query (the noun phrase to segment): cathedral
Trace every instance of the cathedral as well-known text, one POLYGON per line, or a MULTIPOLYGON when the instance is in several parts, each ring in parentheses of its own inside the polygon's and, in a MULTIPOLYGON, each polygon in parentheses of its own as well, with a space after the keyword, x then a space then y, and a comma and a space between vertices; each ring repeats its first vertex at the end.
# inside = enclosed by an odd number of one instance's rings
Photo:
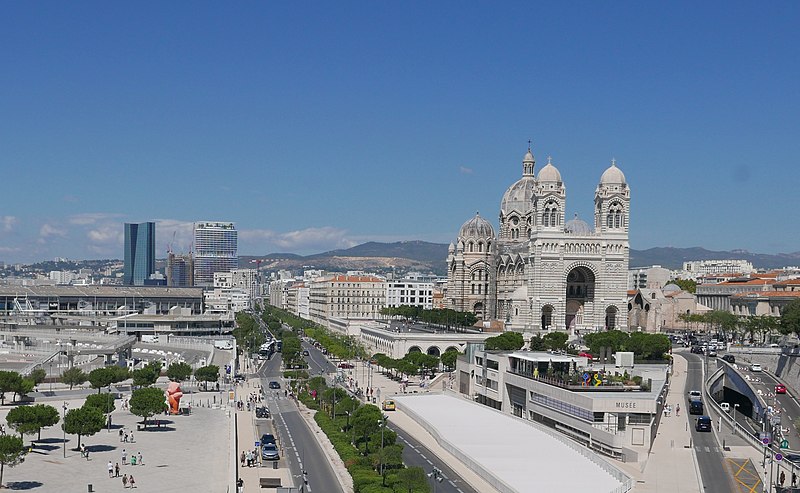
POLYGON ((602 174, 594 196, 594 228, 576 216, 565 221, 566 190, 560 173, 550 160, 536 173, 534 156, 529 148, 522 161, 522 177, 507 189, 500 204, 499 229, 497 233, 490 222, 478 214, 463 224, 455 244, 450 244, 447 260, 448 272, 445 306, 460 311, 471 311, 484 321, 497 320, 504 322, 506 330, 527 331, 548 330, 625 329, 627 324, 627 276, 629 257, 628 231, 630 212, 630 191, 624 175, 614 161, 602 174))

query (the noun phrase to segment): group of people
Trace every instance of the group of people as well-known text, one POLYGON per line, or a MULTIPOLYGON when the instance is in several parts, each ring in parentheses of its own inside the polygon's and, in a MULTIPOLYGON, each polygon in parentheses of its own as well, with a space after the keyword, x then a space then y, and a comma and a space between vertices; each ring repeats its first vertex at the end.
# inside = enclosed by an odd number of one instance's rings
MULTIPOLYGON (((138 464, 139 465, 144 465, 143 460, 142 452, 138 452, 138 454, 131 454, 131 460, 130 465, 134 466, 138 464)), ((126 449, 122 449, 122 459, 121 461, 123 465, 127 465, 128 455, 126 449)))
POLYGON ((122 428, 120 428, 119 433, 120 442, 129 443, 127 442, 133 443, 135 442, 134 437, 133 430, 129 433, 122 428))
MULTIPOLYGON (((664 406, 664 415, 667 416, 667 417, 671 415, 673 409, 672 405, 668 404, 664 406)), ((680 416, 680 404, 676 404, 675 408, 676 416, 680 416)))
POLYGON ((242 451, 240 455, 241 467, 245 467, 245 465, 248 467, 258 466, 258 453, 257 449, 253 449, 255 450, 242 451))

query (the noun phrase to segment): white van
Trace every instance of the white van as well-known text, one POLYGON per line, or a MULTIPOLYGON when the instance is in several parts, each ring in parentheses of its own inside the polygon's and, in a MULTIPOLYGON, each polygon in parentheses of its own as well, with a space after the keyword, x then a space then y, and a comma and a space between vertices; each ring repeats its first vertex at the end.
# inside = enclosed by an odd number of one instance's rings
POLYGON ((216 349, 227 350, 232 350, 234 346, 233 345, 232 341, 228 340, 217 340, 214 342, 214 346, 216 349))
POLYGON ((721 408, 724 412, 729 413, 730 411, 730 404, 726 402, 723 402, 719 404, 721 408))
POLYGON ((147 335, 143 334, 142 336, 141 334, 141 340, 142 342, 151 343, 158 343, 159 339, 158 335, 147 335))

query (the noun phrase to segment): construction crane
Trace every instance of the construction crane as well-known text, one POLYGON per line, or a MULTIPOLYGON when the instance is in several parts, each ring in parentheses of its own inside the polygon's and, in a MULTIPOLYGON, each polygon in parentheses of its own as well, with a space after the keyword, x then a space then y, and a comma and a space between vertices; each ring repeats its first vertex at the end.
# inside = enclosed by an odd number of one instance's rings
POLYGON ((260 265, 263 261, 263 259, 254 259, 249 262, 254 263, 256 263, 257 267, 257 269, 255 270, 259 271, 260 269, 260 265))

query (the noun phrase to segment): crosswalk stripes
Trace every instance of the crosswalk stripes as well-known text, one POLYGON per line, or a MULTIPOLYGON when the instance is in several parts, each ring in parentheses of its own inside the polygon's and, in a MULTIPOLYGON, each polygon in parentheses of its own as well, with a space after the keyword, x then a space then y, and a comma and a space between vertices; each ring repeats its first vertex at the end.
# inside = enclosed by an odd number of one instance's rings
POLYGON ((713 446, 715 447, 703 446, 695 445, 693 449, 697 452, 714 453, 720 453, 721 451, 719 447, 713 446))

